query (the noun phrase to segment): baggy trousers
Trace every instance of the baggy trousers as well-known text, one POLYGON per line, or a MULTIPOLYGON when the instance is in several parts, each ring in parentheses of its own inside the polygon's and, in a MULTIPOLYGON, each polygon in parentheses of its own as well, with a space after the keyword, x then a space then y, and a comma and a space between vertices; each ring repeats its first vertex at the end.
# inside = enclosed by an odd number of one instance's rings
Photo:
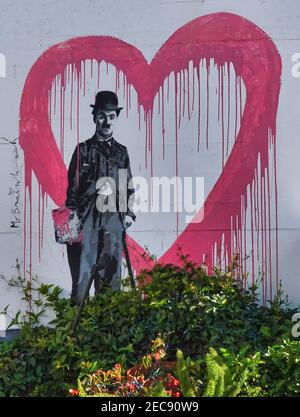
POLYGON ((95 294, 99 291, 102 280, 114 290, 121 290, 122 248, 122 235, 123 231, 120 220, 119 213, 108 213, 101 213, 101 221, 94 222, 91 215, 87 218, 83 226, 83 237, 81 242, 73 245, 67 245, 68 260, 72 278, 72 291, 71 296, 72 300, 79 304, 82 299, 88 283, 93 265, 97 264, 98 268, 98 272, 94 280, 95 294))

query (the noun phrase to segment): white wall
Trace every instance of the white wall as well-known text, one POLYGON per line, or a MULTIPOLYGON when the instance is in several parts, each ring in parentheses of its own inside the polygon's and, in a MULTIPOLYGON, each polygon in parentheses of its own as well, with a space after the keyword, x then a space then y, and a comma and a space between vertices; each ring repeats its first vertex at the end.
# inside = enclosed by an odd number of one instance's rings
MULTIPOLYGON (((300 79, 292 75, 292 55, 300 51, 300 4, 298 0, 238 0, 167 1, 151 0, 112 0, 108 2, 101 0, 39 0, 17 1, 0 0, 0 51, 6 58, 6 75, 0 79, 0 137, 13 141, 19 134, 19 104, 26 76, 32 65, 41 54, 52 45, 76 36, 97 34, 117 37, 137 47, 149 62, 164 42, 180 27, 197 17, 215 12, 231 12, 249 19, 269 35, 278 48, 282 61, 282 80, 277 121, 277 170, 278 178, 279 276, 291 303, 300 304, 300 258, 299 254, 300 232, 299 156, 300 152, 299 132, 300 126, 300 79)), ((24 261, 24 165, 22 149, 1 138, 0 143, 1 194, 0 207, 0 272, 9 278, 15 274, 15 260, 24 261), (19 222, 17 228, 10 227, 16 213, 11 213, 17 201, 19 222), (15 191, 9 195, 11 188, 15 191)), ((56 205, 49 199, 45 210, 44 245, 39 260, 37 216, 33 220, 34 225, 32 271, 44 281, 61 285, 68 292, 70 288, 70 277, 64 248, 56 244, 53 238, 53 226, 50 212, 56 205)), ((142 216, 131 232, 141 245, 146 244, 153 253, 159 256, 169 247, 175 237, 172 218, 151 215, 150 220, 144 221, 142 216)), ((137 134, 136 114, 130 113, 128 119, 123 113, 115 136, 129 148, 134 175, 139 175, 141 155, 143 151, 143 130, 137 134)), ((207 194, 220 174, 218 162, 218 143, 206 154, 201 154, 197 167, 195 161, 185 164, 186 175, 204 175, 207 194)), ((86 98, 82 98, 81 140, 89 138, 94 131, 88 104, 92 103, 94 91, 91 81, 86 98)), ((0 281, 0 309, 9 303, 13 312, 21 306, 19 294, 0 281)), ((67 130, 65 160, 67 165, 75 143, 74 132, 67 130)), ((160 175, 172 175, 171 156, 165 167, 160 167, 160 175)), ((34 185, 33 214, 37 215, 37 184, 34 185)), ((182 155, 193 146, 189 141, 182 149, 182 155)), ((187 125, 186 129, 195 133, 195 125, 187 125)), ((167 122, 171 127, 172 114, 169 114, 167 122)), ((53 130, 57 129, 57 121, 53 121, 53 130)), ((170 155, 175 151, 170 144, 170 155)), ((134 104, 135 97, 133 92, 132 99, 134 104)))

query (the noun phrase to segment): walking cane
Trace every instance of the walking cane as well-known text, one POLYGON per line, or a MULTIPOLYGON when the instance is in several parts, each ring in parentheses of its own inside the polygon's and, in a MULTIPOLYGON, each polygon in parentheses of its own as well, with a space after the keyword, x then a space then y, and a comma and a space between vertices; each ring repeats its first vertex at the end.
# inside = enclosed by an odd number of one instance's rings
POLYGON ((126 230, 127 229, 123 228, 122 237, 122 241, 123 247, 126 263, 127 268, 130 280, 130 283, 133 290, 135 287, 135 283, 134 279, 131 265, 130 260, 128 249, 126 241, 126 230))

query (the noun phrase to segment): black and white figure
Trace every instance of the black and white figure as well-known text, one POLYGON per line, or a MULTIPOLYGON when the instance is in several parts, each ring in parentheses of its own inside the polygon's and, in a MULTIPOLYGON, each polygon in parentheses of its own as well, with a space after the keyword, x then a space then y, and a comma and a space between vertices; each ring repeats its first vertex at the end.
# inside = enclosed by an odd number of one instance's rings
POLYGON ((92 113, 96 128, 95 133, 92 138, 78 144, 73 154, 68 171, 68 186, 65 206, 75 210, 82 225, 82 237, 81 242, 67 245, 68 260, 72 278, 72 292, 71 297, 74 302, 79 303, 82 299, 94 264, 98 265, 98 273, 94 280, 95 292, 99 291, 101 279, 105 281, 115 290, 121 289, 122 243, 122 233, 135 219, 135 215, 129 208, 128 202, 134 191, 131 182, 132 176, 127 148, 116 141, 113 135, 113 129, 122 107, 118 107, 118 99, 116 94, 110 91, 102 91, 97 94, 92 113))

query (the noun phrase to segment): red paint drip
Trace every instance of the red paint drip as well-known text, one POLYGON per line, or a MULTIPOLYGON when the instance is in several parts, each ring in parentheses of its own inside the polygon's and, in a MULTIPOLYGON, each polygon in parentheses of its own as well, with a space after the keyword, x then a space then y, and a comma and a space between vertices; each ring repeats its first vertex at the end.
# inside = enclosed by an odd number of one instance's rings
POLYGON ((148 119, 145 111, 144 110, 144 114, 145 130, 146 131, 145 138, 145 168, 147 168, 148 158, 148 154, 147 150, 148 144, 148 119))
POLYGON ((218 66, 218 121, 220 121, 220 104, 221 88, 221 82, 220 78, 221 68, 222 67, 218 66))
POLYGON ((73 91, 74 75, 73 64, 70 69, 71 71, 71 89, 70 106, 70 128, 72 131, 72 126, 73 110, 73 91))
POLYGON ((178 75, 179 87, 178 86, 179 94, 179 108, 177 116, 178 120, 178 124, 176 128, 180 129, 181 122, 182 104, 182 73, 181 71, 176 75, 178 75))
POLYGON ((117 95, 118 91, 118 71, 116 68, 115 79, 115 92, 117 95))
POLYGON ((160 107, 161 103, 160 105, 161 98, 161 94, 159 89, 158 94, 158 112, 157 113, 159 116, 160 112, 160 107))
POLYGON ((185 71, 186 73, 185 68, 182 72, 182 76, 183 82, 182 81, 183 91, 183 105, 182 114, 182 118, 184 118, 185 114, 186 98, 186 80, 185 71))
POLYGON ((42 218, 41 229, 42 227, 41 234, 41 248, 43 248, 44 238, 44 221, 45 205, 45 195, 42 189, 42 218))
MULTIPOLYGON (((169 102, 169 93, 170 89, 169 80, 169 75, 167 78, 167 99, 169 102)), ((175 77, 175 74, 174 75, 175 77)))
MULTIPOLYGON (((176 74, 174 79, 175 81, 174 89, 175 87, 175 141, 175 157, 176 187, 177 198, 176 201, 176 232, 178 237, 179 223, 178 202, 178 174, 179 170, 178 159, 178 131, 179 127, 178 122, 178 117, 180 118, 180 105, 179 107, 179 113, 178 110, 178 89, 177 76, 176 74)), ((180 94, 179 92, 180 100, 180 104, 181 106, 181 87, 180 76, 179 79, 179 83, 180 94)))
POLYGON ((54 109, 54 115, 56 112, 56 92, 57 78, 55 78, 54 81, 54 107, 53 111, 54 109))
POLYGON ((210 65, 209 60, 206 60, 206 64, 207 76, 206 81, 207 79, 206 86, 206 93, 207 93, 206 97, 207 101, 206 106, 207 111, 206 112, 206 146, 208 150, 208 146, 209 128, 209 106, 210 102, 209 91, 209 81, 210 65))
POLYGON ((141 117, 140 113, 141 111, 141 107, 138 103, 137 105, 138 116, 138 120, 139 132, 141 129, 141 117))
POLYGON ((52 96, 51 91, 49 91, 48 96, 48 100, 49 116, 49 122, 51 125, 52 113, 52 102, 51 104, 52 96))
POLYGON ((98 61, 98 70, 97 75, 98 73, 97 82, 97 88, 99 91, 100 87, 100 79, 101 65, 101 61, 98 61))
POLYGON ((123 74, 123 99, 125 99, 126 87, 126 77, 124 73, 123 74))
POLYGON ((221 115, 221 134, 222 152, 222 170, 224 167, 224 158, 225 160, 224 151, 224 68, 222 65, 220 69, 221 73, 221 115))
POLYGON ((164 95, 164 84, 162 84, 162 102, 161 107, 162 105, 162 111, 161 115, 162 119, 161 121, 162 125, 162 153, 163 161, 165 158, 165 117, 164 102, 165 98, 164 100, 165 93, 164 95))
POLYGON ((228 102, 227 109, 228 110, 227 115, 227 141, 226 154, 226 158, 228 157, 229 151, 229 140, 230 122, 230 109, 231 111, 230 104, 230 66, 227 62, 227 98, 228 102))
MULTIPOLYGON (((246 222, 247 206, 247 202, 246 197, 245 195, 243 200, 244 204, 244 210, 243 229, 244 229, 243 231, 244 243, 243 241, 244 247, 244 270, 246 275, 247 269, 247 258, 248 254, 247 251, 247 247, 246 232, 247 232, 246 228, 247 220, 246 222)), ((246 281, 244 278, 244 288, 246 285, 246 281)))
POLYGON ((241 76, 239 76, 239 84, 238 82, 239 88, 239 94, 240 110, 240 127, 242 123, 243 108, 242 110, 242 83, 241 76))
POLYGON ((276 240, 275 249, 276 255, 275 254, 276 263, 276 273, 275 277, 276 281, 276 290, 277 292, 279 288, 279 284, 278 271, 279 271, 278 266, 278 247, 279 249, 278 242, 278 204, 277 173, 277 168, 276 147, 276 140, 275 142, 276 134, 276 130, 272 132, 273 136, 273 140, 274 158, 274 178, 275 186, 274 184, 275 198, 275 228, 276 240))
POLYGON ((234 140, 236 140, 237 136, 237 126, 238 110, 238 102, 237 89, 238 77, 239 76, 235 75, 235 119, 234 140))
POLYGON ((83 64, 83 95, 85 98, 86 86, 86 62, 84 59, 83 64))
POLYGON ((151 176, 152 177, 154 176, 153 159, 153 142, 152 144, 153 136, 153 109, 150 109, 148 113, 148 118, 149 134, 150 152, 150 159, 151 165, 150 163, 151 170, 150 168, 151 176))
POLYGON ((250 187, 250 196, 251 196, 250 200, 250 204, 251 222, 251 256, 252 276, 252 286, 254 286, 255 282, 255 272, 254 267, 255 269, 254 250, 255 250, 254 243, 254 214, 253 209, 254 211, 253 204, 253 182, 250 187))
POLYGON ((201 92, 200 73, 200 67, 199 69, 200 61, 196 68, 197 73, 198 87, 198 125, 198 153, 200 149, 200 143, 201 127, 200 123, 201 117, 200 119, 201 111, 201 92))
POLYGON ((188 66, 187 75, 187 88, 188 104, 188 117, 190 121, 191 116, 190 99, 190 71, 188 66))
POLYGON ((194 111, 195 99, 194 101, 195 97, 195 93, 194 95, 195 89, 195 73, 194 62, 192 62, 193 68, 192 86, 192 111, 194 111))
POLYGON ((38 254, 39 262, 41 262, 41 207, 40 209, 41 201, 41 187, 39 184, 38 189, 38 254))
POLYGON ((266 193, 266 178, 264 174, 263 181, 263 206, 264 226, 264 250, 265 260, 264 258, 265 266, 265 270, 266 290, 266 295, 267 297, 268 283, 268 278, 267 280, 268 275, 268 271, 267 252, 267 223, 266 216, 267 212, 266 193))
POLYGON ((260 205, 261 209, 260 211, 261 231, 261 256, 262 276, 263 292, 262 297, 264 305, 266 305, 266 289, 265 268, 265 253, 264 249, 265 249, 264 243, 265 233, 264 227, 263 206, 263 182, 262 173, 261 171, 260 178, 260 205))

